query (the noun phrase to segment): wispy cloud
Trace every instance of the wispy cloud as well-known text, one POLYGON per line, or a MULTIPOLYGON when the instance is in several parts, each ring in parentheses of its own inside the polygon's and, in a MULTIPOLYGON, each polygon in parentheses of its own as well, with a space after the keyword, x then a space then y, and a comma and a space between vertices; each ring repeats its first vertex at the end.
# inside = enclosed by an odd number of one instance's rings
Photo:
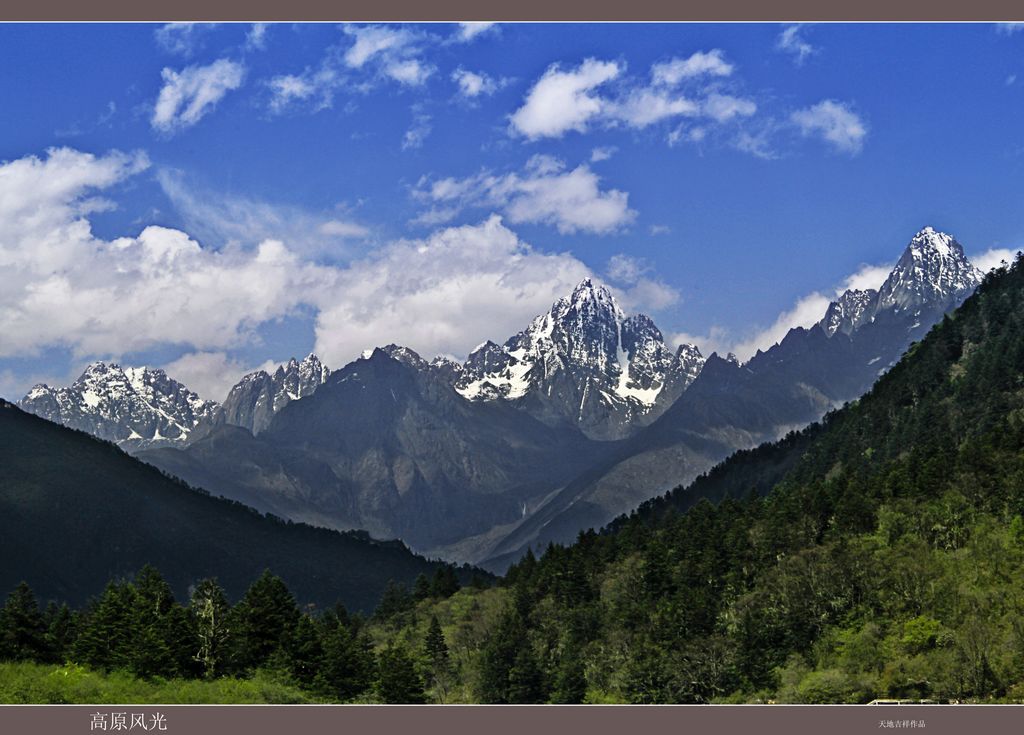
POLYGON ((609 259, 606 272, 624 307, 628 310, 639 308, 657 310, 665 308, 679 302, 681 298, 680 292, 652 274, 654 269, 648 262, 641 258, 624 254, 616 254, 609 259))
POLYGON ((271 113, 279 114, 292 110, 315 112, 332 107, 336 95, 344 89, 352 94, 364 94, 383 83, 396 83, 409 89, 420 88, 436 73, 436 67, 426 59, 424 48, 439 40, 430 34, 390 25, 350 25, 342 27, 342 40, 325 51, 319 63, 302 70, 277 74, 263 84, 269 92, 268 108, 271 113))
POLYGON ((465 43, 470 42, 487 33, 497 31, 499 27, 497 23, 491 22, 481 22, 467 22, 459 23, 458 28, 453 37, 456 42, 465 43))
POLYGON ((263 50, 266 45, 266 35, 271 23, 257 23, 252 24, 246 36, 245 46, 249 50, 263 50))
POLYGON ((674 58, 667 61, 654 64, 651 69, 652 79, 655 85, 674 87, 687 80, 708 76, 713 77, 726 77, 733 74, 735 67, 725 60, 723 52, 719 49, 714 49, 708 52, 699 51, 686 58, 674 58))
POLYGON ((811 55, 817 53, 817 49, 804 39, 801 35, 805 24, 794 24, 785 27, 778 37, 776 44, 777 49, 792 56, 795 64, 800 65, 811 55))
POLYGON ((868 131, 866 125, 859 115, 853 111, 849 105, 833 100, 825 100, 810 107, 792 112, 790 119, 799 129, 802 135, 819 137, 834 147, 838 151, 855 155, 861 151, 868 131))
POLYGON ((292 248, 307 257, 315 257, 329 252, 336 255, 343 241, 364 239, 373 236, 370 228, 342 212, 315 212, 290 205, 275 204, 240 195, 224 195, 188 183, 181 172, 161 168, 156 173, 157 181, 182 221, 184 228, 206 247, 219 248, 233 244, 252 246, 269 239, 291 243, 292 248))
POLYGON ((459 67, 452 73, 451 78, 456 84, 460 95, 464 98, 472 100, 482 96, 491 96, 504 84, 504 80, 498 81, 483 72, 473 72, 459 67))
POLYGON ((216 24, 208 23, 174 22, 159 26, 154 32, 154 36, 159 46, 169 53, 186 57, 190 56, 200 48, 203 37, 208 31, 214 28, 216 24))
POLYGON ((431 116, 421 111, 414 111, 414 116, 413 123, 403 136, 401 148, 405 150, 420 148, 432 131, 431 116))
POLYGON ((196 124, 199 120, 213 110, 216 105, 227 93, 241 87, 246 69, 242 64, 226 59, 221 59, 206 66, 191 66, 178 71, 165 67, 162 72, 163 86, 156 101, 150 121, 153 128, 164 133, 172 133, 196 124))

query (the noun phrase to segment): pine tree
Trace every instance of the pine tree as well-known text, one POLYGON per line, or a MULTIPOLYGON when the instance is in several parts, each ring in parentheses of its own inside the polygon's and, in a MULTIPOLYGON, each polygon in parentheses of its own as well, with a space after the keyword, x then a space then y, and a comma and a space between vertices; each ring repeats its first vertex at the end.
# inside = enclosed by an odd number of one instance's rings
POLYGON ((47 659, 46 629, 34 594, 26 582, 21 582, 9 595, 4 606, 0 611, 0 660, 31 661, 43 661, 47 659))
POLYGON ((314 679, 314 688, 324 694, 342 701, 347 701, 365 692, 373 683, 376 665, 372 648, 372 644, 364 634, 354 634, 349 626, 337 622, 325 635, 323 641, 323 653, 319 669, 314 679))
POLYGON ((135 589, 129 582, 109 582, 97 603, 86 613, 81 633, 76 640, 73 649, 74 660, 103 670, 130 669, 134 653, 134 623, 135 589))
POLYGON ((380 653, 378 664, 378 673, 376 693, 381 702, 391 704, 407 703, 412 704, 425 703, 426 700, 422 681, 416 670, 415 663, 403 646, 392 643, 380 653))
POLYGON ((390 579, 374 612, 374 617, 380 620, 390 620, 411 610, 413 606, 413 599, 406 587, 390 579))
POLYGON ((232 612, 232 619, 238 634, 233 637, 234 661, 242 670, 251 670, 267 664, 273 654, 287 649, 300 616, 296 601, 281 579, 266 570, 250 587, 232 612))
POLYGON ((145 565, 136 576, 134 586, 135 591, 132 615, 132 652, 130 658, 130 668, 138 677, 162 676, 169 677, 185 672, 180 671, 176 659, 176 644, 181 642, 172 640, 171 619, 171 612, 176 603, 169 585, 151 565, 145 565))
POLYGON ((68 660, 76 633, 76 616, 66 604, 58 605, 51 601, 48 605, 43 617, 46 628, 46 638, 47 660, 52 663, 61 663, 68 660))
POLYGON ((430 683, 439 702, 443 703, 446 700, 451 678, 451 666, 449 652, 440 624, 436 616, 432 616, 429 628, 425 639, 424 652, 427 663, 430 683))
POLYGON ((313 684, 315 678, 323 663, 324 651, 318 626, 309 615, 303 614, 300 619, 293 636, 289 653, 291 674, 301 684, 307 687, 313 684))
POLYGON ((443 598, 449 598, 461 588, 454 570, 451 565, 445 565, 438 568, 435 573, 431 586, 431 596, 443 598))
POLYGON ((587 692, 587 683, 582 660, 576 657, 569 657, 562 660, 556 674, 554 687, 551 698, 551 703, 562 704, 579 704, 583 702, 587 692))
POLYGON ((522 704, 539 703, 545 701, 546 695, 544 684, 544 677, 528 639, 518 650, 508 674, 508 682, 507 699, 509 703, 522 704))
POLYGON ((503 613, 496 627, 483 642, 477 695, 481 702, 499 704, 512 702, 510 688, 510 675, 515 664, 518 651, 529 644, 523 619, 516 606, 510 605, 503 613))
POLYGON ((431 596, 432 591, 430 582, 425 573, 421 572, 417 577, 414 584, 413 593, 413 598, 418 601, 421 601, 431 596))

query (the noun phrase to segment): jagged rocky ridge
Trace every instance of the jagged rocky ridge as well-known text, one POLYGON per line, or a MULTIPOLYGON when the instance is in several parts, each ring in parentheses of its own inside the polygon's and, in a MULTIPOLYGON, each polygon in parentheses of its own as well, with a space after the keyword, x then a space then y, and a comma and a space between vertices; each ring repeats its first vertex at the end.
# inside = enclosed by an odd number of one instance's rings
POLYGON ((683 392, 698 374, 705 360, 695 345, 681 345, 675 353, 666 346, 661 332, 650 318, 642 314, 626 317, 609 290, 585 278, 568 297, 559 299, 548 312, 535 318, 528 328, 511 337, 501 346, 489 341, 477 347, 468 357, 455 386, 461 395, 473 401, 509 401, 550 425, 567 424, 576 425, 593 439, 619 439, 632 433, 636 428, 650 423, 683 392))
POLYGON ((315 354, 310 354, 299 363, 293 358, 287 363, 278 367, 272 374, 262 370, 247 374, 232 388, 223 404, 223 420, 227 423, 245 428, 256 435, 268 426, 272 417, 290 402, 312 394, 330 376, 330 371, 315 354))
POLYGON ((312 353, 300 362, 292 359, 272 373, 257 371, 245 376, 233 387, 223 405, 204 399, 159 369, 144 367, 128 367, 100 362, 90 364, 76 381, 64 388, 53 388, 44 384, 36 385, 17 405, 22 409, 52 421, 116 443, 129 452, 164 446, 184 446, 209 431, 212 426, 225 423, 241 426, 256 434, 265 428, 273 415, 289 402, 312 394, 331 372, 312 353))
MULTIPOLYGON (((594 439, 619 439, 650 423, 681 394, 699 372, 705 360, 695 345, 682 345, 674 352, 667 347, 660 331, 650 318, 641 314, 627 318, 608 289, 585 278, 574 291, 501 346, 489 341, 472 351, 464 365, 442 355, 428 362, 407 347, 391 344, 379 349, 417 370, 430 372, 456 388, 461 397, 473 401, 507 401, 551 426, 574 425, 594 439)), ((225 423, 245 428, 256 436, 268 427, 272 418, 289 403, 312 394, 332 373, 314 353, 299 361, 292 359, 272 373, 262 370, 246 374, 230 391, 222 406, 202 399, 157 369, 109 367, 95 362, 74 385, 59 390, 39 385, 18 405, 48 419, 115 441, 132 450, 191 441, 215 424, 225 423), (189 402, 202 404, 202 411, 189 413, 187 400, 160 401, 164 423, 155 422, 144 402, 126 402, 118 372, 158 376, 164 391, 191 396, 189 402), (92 372, 102 377, 84 380, 92 372)))
POLYGON ((273 417, 268 427, 257 436, 239 427, 222 424, 184 450, 162 449, 140 453, 138 457, 188 481, 257 508, 292 519, 340 529, 361 528, 378 537, 398 537, 423 552, 456 546, 468 537, 496 533, 525 516, 594 462, 603 447, 570 427, 551 427, 507 403, 466 401, 455 390, 442 364, 432 367, 411 350, 392 347, 376 349, 332 374, 312 397, 289 403, 273 417))
POLYGON ((22 409, 52 421, 134 449, 151 446, 185 444, 199 425, 214 419, 219 407, 215 402, 204 400, 180 383, 168 377, 163 370, 142 367, 136 368, 98 362, 89 366, 71 386, 56 389, 44 384, 35 385, 18 404, 22 409))

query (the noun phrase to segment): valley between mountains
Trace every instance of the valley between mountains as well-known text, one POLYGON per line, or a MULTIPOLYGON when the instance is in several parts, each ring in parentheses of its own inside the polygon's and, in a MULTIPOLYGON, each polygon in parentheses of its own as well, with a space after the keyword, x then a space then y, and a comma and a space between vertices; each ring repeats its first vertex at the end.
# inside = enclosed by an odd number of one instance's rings
POLYGON ((695 345, 670 346, 649 316, 625 314, 608 288, 587 279, 514 336, 481 344, 462 363, 440 356, 430 360, 394 343, 371 348, 349 365, 327 367, 314 355, 242 377, 222 404, 205 399, 160 370, 95 362, 69 387, 35 386, 17 405, 27 412, 115 443, 139 459, 194 486, 288 520, 339 530, 362 529, 376 539, 399 539, 419 554, 502 572, 531 549, 572 542, 582 530, 598 528, 671 489, 687 485, 733 453, 785 436, 863 394, 909 347, 974 291, 983 278, 953 237, 927 226, 912 238, 880 289, 845 291, 813 327, 792 329, 779 343, 741 363, 733 356, 703 355, 695 345))

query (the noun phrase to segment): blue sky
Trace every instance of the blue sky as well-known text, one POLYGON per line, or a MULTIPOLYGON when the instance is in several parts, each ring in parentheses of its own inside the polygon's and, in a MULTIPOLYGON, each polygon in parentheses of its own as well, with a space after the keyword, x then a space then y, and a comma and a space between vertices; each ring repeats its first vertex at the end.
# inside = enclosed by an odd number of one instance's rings
POLYGON ((1024 171, 1024 35, 1016 26, 908 24, 736 24, 268 25, 0 25, 0 279, 0 395, 16 399, 36 381, 66 384, 93 358, 159 366, 213 399, 245 371, 315 350, 334 368, 376 344, 400 342, 429 355, 462 356, 485 338, 503 341, 586 274, 613 286, 628 311, 650 312, 670 341, 695 340, 705 351, 734 349, 743 356, 778 339, 789 326, 814 322, 838 288, 877 282, 917 229, 928 223, 952 233, 985 265, 1024 243, 1024 214, 1018 203, 1024 171))

